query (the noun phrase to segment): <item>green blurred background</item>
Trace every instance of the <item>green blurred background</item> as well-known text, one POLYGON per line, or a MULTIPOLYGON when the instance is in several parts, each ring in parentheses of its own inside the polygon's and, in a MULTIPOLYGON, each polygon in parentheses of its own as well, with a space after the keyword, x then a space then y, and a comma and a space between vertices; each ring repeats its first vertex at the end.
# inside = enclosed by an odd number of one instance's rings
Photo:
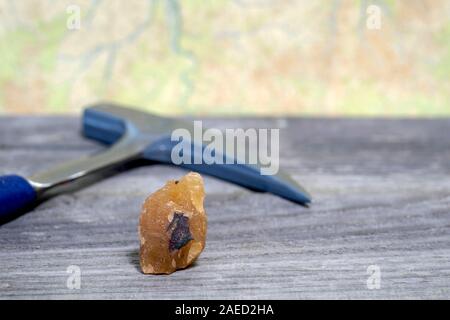
POLYGON ((450 0, 378 0, 325 0, 305 1, 245 0, 228 1, 214 0, 84 0, 8 0, 0 0, 0 113, 76 113, 89 104, 106 99, 163 114, 266 115, 383 116, 450 116, 450 0), (380 9, 380 28, 368 28, 368 19, 375 18, 367 10, 372 4, 380 9), (73 5, 80 9, 80 28, 73 29, 73 21, 78 17, 73 5))

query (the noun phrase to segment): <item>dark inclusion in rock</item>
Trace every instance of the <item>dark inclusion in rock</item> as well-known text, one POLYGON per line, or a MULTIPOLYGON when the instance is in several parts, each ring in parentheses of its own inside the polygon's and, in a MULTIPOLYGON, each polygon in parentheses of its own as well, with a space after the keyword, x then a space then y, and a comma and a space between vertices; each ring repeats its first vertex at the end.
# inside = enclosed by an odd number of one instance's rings
POLYGON ((178 212, 175 212, 172 220, 167 229, 171 234, 169 241, 169 250, 171 251, 178 250, 184 246, 190 241, 194 239, 193 238, 190 232, 189 225, 189 218, 182 213, 178 212))

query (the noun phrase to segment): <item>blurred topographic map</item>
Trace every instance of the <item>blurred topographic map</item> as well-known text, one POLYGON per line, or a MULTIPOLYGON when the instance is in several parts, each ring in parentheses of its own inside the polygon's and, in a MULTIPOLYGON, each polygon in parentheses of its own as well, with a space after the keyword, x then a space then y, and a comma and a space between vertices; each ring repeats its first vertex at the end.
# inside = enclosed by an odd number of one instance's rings
POLYGON ((86 105, 105 99, 165 114, 188 114, 333 115, 437 116, 450 114, 450 0, 377 0, 317 0, 313 1, 239 0, 232 1, 212 0, 71 0, 0 0, 0 113, 77 112, 86 105), (372 14, 368 6, 374 6, 380 10, 378 28, 370 28, 367 23, 372 14))

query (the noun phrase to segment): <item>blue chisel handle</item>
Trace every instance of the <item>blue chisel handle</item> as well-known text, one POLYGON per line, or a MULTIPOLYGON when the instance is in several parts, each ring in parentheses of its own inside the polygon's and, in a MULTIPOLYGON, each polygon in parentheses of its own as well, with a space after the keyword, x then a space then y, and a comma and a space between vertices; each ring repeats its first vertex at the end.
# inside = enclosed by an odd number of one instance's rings
POLYGON ((36 192, 29 182, 25 178, 15 175, 7 175, 3 176, 0 176, 0 220, 8 219, 11 216, 24 211, 33 205, 37 199, 36 192))

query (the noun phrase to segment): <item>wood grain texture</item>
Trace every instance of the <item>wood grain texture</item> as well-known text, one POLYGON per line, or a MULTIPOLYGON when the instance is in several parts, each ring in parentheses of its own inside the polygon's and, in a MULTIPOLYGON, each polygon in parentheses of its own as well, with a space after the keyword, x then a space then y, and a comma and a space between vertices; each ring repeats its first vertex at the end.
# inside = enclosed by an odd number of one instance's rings
MULTIPOLYGON (((280 165, 311 192, 314 203, 307 209, 269 194, 256 193, 210 177, 205 177, 207 196, 205 205, 209 218, 207 247, 194 267, 166 276, 145 276, 139 271, 137 225, 140 207, 145 197, 171 179, 181 176, 186 172, 180 168, 158 165, 136 168, 71 194, 61 195, 42 204, 32 212, 0 227, 0 299, 30 298, 86 299, 103 298, 147 299, 212 298, 226 299, 371 298, 450 298, 450 137, 450 120, 300 119, 206 119, 203 125, 221 128, 245 127, 281 127, 280 165), (81 290, 71 290, 66 287, 66 268, 71 265, 80 266, 82 274, 81 290), (367 290, 368 265, 378 265, 381 270, 381 289, 367 290)), ((100 151, 104 147, 80 137, 78 119, 70 117, 2 117, 0 121, 0 174, 14 173, 29 175, 65 161, 100 151)))

